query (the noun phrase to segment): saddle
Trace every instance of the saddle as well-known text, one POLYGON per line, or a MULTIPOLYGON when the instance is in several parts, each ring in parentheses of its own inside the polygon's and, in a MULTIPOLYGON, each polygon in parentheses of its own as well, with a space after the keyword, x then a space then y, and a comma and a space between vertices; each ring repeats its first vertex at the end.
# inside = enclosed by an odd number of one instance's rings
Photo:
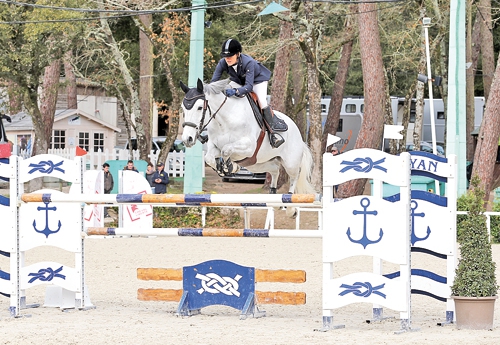
POLYGON ((258 159, 256 157, 264 139, 266 130, 265 123, 263 116, 261 113, 260 108, 258 104, 258 99, 255 93, 251 92, 250 94, 246 94, 245 96, 248 100, 254 114, 254 116, 261 130, 258 136, 256 149, 253 155, 251 156, 235 162, 236 163, 243 167, 254 165, 258 159))

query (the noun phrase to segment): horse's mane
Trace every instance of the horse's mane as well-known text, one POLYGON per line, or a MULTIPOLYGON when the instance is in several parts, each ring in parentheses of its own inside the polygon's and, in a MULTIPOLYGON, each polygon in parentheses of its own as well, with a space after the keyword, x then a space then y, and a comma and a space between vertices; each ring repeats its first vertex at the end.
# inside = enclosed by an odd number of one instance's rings
POLYGON ((216 81, 209 84, 204 84, 204 93, 209 94, 214 94, 222 92, 226 87, 229 84, 230 80, 228 79, 224 79, 222 80, 216 81))

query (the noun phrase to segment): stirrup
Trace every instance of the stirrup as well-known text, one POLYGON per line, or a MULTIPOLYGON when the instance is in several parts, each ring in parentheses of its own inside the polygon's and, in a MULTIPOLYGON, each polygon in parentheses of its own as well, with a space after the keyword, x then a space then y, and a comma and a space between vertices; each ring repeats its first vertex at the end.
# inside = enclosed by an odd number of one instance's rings
POLYGON ((277 148, 282 145, 285 141, 281 135, 277 133, 269 133, 269 137, 270 143, 273 148, 277 148))

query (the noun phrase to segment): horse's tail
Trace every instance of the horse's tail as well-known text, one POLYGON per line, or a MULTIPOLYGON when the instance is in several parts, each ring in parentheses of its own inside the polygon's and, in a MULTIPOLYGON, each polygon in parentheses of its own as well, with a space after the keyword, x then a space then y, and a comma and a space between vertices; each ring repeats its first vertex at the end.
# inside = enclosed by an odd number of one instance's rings
POLYGON ((312 184, 311 183, 311 179, 313 167, 313 158, 310 150, 306 143, 303 143, 303 150, 302 157, 300 165, 300 170, 299 175, 294 193, 301 194, 315 194, 316 192, 312 184))

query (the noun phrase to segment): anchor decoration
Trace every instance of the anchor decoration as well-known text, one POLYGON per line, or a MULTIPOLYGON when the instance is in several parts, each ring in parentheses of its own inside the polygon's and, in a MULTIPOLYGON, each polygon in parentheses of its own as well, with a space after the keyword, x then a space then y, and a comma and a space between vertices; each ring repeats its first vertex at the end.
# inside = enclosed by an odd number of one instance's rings
POLYGON ((56 233, 61 229, 61 223, 60 219, 58 222, 58 226, 57 230, 52 230, 49 228, 48 215, 48 211, 56 211, 58 207, 48 207, 49 201, 45 202, 44 200, 45 207, 37 207, 37 210, 40 211, 45 210, 45 228, 42 230, 38 230, 36 226, 36 220, 33 221, 33 226, 34 230, 38 233, 44 234, 47 239, 49 235, 56 233))
POLYGON ((208 273, 205 275, 199 273, 194 277, 201 280, 201 288, 196 291, 200 294, 207 292, 213 294, 217 294, 221 293, 229 296, 233 296, 240 297, 240 292, 238 291, 239 285, 238 281, 243 277, 238 274, 234 278, 226 277, 222 277, 215 273, 208 273))
POLYGON ((380 227, 379 238, 375 240, 370 240, 367 235, 367 215, 372 215, 376 216, 378 213, 376 210, 372 211, 366 211, 370 204, 370 200, 366 197, 361 199, 360 204, 363 208, 363 211, 353 210, 353 214, 356 215, 363 214, 363 234, 362 239, 356 240, 351 237, 351 231, 349 226, 346 233, 350 241, 354 243, 358 243, 362 245, 364 249, 370 244, 374 244, 380 242, 383 236, 383 231, 380 227))
POLYGON ((51 281, 55 278, 61 278, 65 281, 66 276, 61 274, 58 274, 62 271, 63 267, 62 265, 61 267, 55 270, 54 270, 50 267, 49 267, 45 269, 40 269, 38 272, 34 273, 29 273, 28 276, 34 277, 29 280, 30 284, 37 280, 43 281, 44 282, 51 281))
POLYGON ((51 174, 54 170, 62 172, 64 175, 65 171, 61 168, 60 167, 64 162, 63 160, 58 163, 53 164, 52 160, 45 161, 43 160, 38 163, 33 163, 29 164, 29 167, 34 167, 27 174, 31 174, 37 171, 38 171, 43 174, 51 174))
POLYGON ((363 158, 359 157, 354 159, 352 162, 343 160, 340 165, 348 165, 340 170, 340 172, 343 173, 352 169, 357 172, 361 172, 365 173, 369 172, 373 169, 377 169, 387 173, 387 169, 379 165, 385 162, 385 158, 383 158, 374 162, 370 157, 363 158))
POLYGON ((415 211, 418 207, 418 203, 412 199, 411 204, 411 217, 412 221, 411 238, 411 243, 413 247, 417 241, 423 241, 430 237, 431 231, 431 230, 429 226, 427 226, 427 233, 425 237, 419 238, 415 233, 415 227, 414 229, 415 223, 415 217, 425 217, 425 213, 423 212, 419 213, 415 213, 415 211))
POLYGON ((366 298, 373 294, 379 295, 385 299, 386 295, 378 290, 384 289, 385 283, 374 287, 368 282, 355 282, 353 285, 343 284, 339 287, 346 289, 338 294, 339 296, 343 296, 347 294, 352 293, 356 296, 360 297, 364 297, 366 298))

